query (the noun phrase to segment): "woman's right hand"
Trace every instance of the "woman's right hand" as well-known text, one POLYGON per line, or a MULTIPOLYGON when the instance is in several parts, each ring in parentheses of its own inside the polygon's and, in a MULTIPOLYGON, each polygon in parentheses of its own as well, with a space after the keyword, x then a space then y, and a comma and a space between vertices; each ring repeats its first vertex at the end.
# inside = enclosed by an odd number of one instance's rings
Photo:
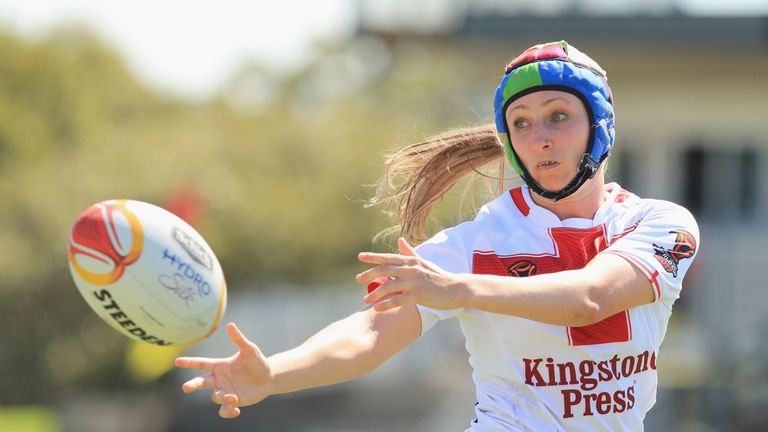
POLYGON ((231 356, 226 358, 179 357, 175 361, 176 367, 209 371, 206 375, 196 377, 184 383, 183 392, 189 393, 199 390, 209 388, 213 389, 211 397, 212 402, 220 405, 219 415, 224 418, 234 418, 240 414, 239 407, 251 405, 259 402, 269 396, 272 376, 268 361, 256 345, 247 339, 234 323, 228 323, 226 332, 239 351, 231 356))

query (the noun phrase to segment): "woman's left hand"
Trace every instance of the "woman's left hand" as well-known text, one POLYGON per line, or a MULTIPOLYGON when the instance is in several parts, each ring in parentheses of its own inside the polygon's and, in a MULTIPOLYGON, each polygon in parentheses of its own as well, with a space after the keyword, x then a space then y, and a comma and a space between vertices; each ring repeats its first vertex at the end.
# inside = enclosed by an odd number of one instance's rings
POLYGON ((437 309, 453 309, 465 306, 469 291, 466 285, 457 274, 448 273, 429 261, 422 259, 404 238, 398 238, 399 254, 363 252, 358 255, 358 259, 362 262, 377 266, 356 275, 356 281, 360 283, 368 283, 380 278, 385 278, 389 279, 367 295, 362 300, 367 304, 373 304, 376 311, 385 311, 406 304, 418 304, 437 309))

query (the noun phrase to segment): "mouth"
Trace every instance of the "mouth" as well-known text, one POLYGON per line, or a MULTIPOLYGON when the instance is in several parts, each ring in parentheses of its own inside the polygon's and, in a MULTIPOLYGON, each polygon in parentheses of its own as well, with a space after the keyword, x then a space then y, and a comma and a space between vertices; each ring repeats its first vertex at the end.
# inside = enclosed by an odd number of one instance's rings
POLYGON ((536 167, 539 169, 550 169, 555 167, 559 165, 559 163, 555 161, 547 160, 543 161, 541 161, 537 163, 536 167))

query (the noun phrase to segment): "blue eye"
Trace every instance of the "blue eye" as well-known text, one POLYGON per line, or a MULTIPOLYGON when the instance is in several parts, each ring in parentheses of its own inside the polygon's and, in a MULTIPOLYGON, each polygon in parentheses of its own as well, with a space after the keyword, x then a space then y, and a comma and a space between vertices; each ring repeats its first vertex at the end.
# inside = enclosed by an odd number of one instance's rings
POLYGON ((551 118, 552 120, 557 122, 566 120, 568 117, 568 115, 562 112, 557 112, 553 114, 551 118))
POLYGON ((517 129, 521 129, 529 125, 528 121, 524 120, 520 119, 522 120, 516 120, 513 122, 513 126, 517 129))

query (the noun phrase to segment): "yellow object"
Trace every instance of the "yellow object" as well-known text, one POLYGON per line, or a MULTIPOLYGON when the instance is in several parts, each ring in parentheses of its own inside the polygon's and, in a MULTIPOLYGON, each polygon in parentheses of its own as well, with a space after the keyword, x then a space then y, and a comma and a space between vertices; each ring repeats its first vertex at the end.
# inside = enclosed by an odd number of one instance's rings
POLYGON ((150 382, 159 378, 171 370, 174 366, 174 359, 181 354, 181 348, 169 346, 162 347, 142 342, 132 341, 127 354, 127 363, 128 371, 133 378, 141 382, 150 382))

